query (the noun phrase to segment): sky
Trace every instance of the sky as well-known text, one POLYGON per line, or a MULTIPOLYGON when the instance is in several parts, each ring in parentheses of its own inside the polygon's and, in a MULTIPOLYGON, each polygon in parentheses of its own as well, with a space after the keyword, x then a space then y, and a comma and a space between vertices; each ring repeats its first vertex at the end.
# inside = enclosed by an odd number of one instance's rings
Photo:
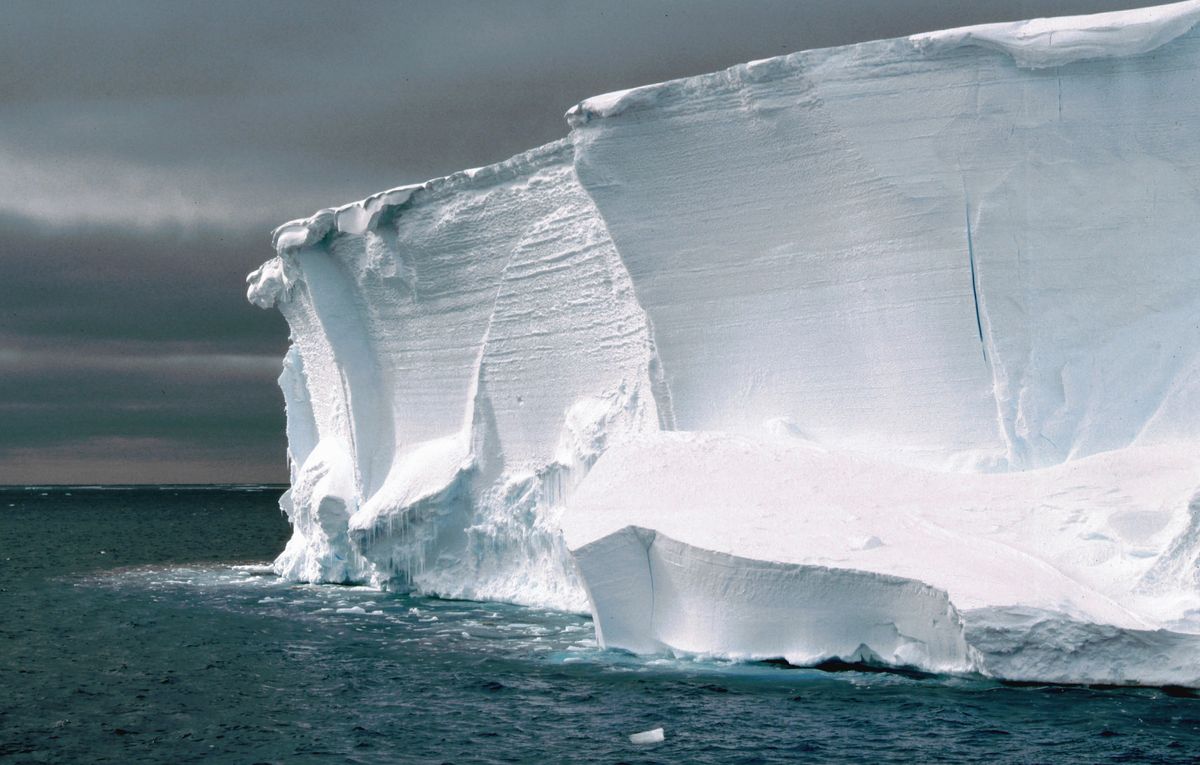
POLYGON ((3 0, 0 62, 0 484, 284 482, 287 478, 283 402, 275 383, 288 342, 286 325, 277 313, 254 308, 245 301, 245 275, 273 255, 269 233, 277 224, 381 190, 491 163, 566 134, 563 112, 581 99, 604 92, 709 71, 772 55, 976 23, 1121 9, 1146 4, 1104 0, 643 0, 632 2, 523 0, 408 2, 174 2, 3 0))

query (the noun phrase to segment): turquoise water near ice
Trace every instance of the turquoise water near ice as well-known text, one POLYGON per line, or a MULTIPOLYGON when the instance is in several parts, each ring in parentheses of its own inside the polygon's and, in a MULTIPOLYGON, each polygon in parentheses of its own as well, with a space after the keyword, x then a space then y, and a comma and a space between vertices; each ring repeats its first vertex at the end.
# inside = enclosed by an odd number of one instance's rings
POLYGON ((905 762, 1200 762, 1200 700, 1158 690, 1007 686, 989 681, 638 658, 597 649, 586 617, 503 605, 419 598, 356 587, 294 585, 271 576, 265 565, 282 547, 289 530, 276 505, 279 487, 85 489, 0 488, 0 762, 459 763, 658 762, 662 763, 905 762), (628 734, 660 726, 667 732, 662 744, 632 745, 628 734))

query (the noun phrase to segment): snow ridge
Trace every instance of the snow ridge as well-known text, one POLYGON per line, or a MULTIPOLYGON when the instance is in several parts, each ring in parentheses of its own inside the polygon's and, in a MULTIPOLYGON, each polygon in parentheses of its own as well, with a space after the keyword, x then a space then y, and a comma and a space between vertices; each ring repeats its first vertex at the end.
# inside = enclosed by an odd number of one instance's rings
POLYGON ((1200 20, 1200 1, 1187 0, 1169 5, 1096 14, 979 25, 915 35, 909 38, 918 49, 929 55, 940 55, 959 47, 973 45, 1000 51, 1010 56, 1019 67, 1030 69, 1050 68, 1085 60, 1134 56, 1152 52, 1191 30, 1200 20))

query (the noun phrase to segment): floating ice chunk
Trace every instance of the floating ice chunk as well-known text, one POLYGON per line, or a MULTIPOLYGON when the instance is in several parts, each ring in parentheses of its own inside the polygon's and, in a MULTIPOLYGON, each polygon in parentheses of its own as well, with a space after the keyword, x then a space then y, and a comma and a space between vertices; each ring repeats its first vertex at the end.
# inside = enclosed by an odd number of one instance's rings
POLYGON ((653 729, 632 734, 629 737, 630 742, 636 744, 646 744, 659 743, 663 741, 665 736, 663 727, 659 727, 653 729))
POLYGON ((245 576, 267 576, 274 575, 274 568, 269 564, 236 564, 229 567, 245 576))

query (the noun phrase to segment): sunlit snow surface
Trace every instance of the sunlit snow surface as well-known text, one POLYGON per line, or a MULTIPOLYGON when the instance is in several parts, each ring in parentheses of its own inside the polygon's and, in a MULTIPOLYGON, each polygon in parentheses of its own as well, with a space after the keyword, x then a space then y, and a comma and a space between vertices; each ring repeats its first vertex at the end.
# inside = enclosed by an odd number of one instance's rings
POLYGON ((1200 510, 1196 446, 1200 439, 1200 80, 1200 1, 1150 9, 969 28, 783 56, 586 100, 569 111, 570 136, 495 165, 397 189, 281 226, 274 238, 279 255, 250 276, 250 301, 279 308, 291 325, 293 345, 283 368, 293 488, 281 499, 295 532, 274 570, 293 581, 360 583, 446 596, 593 612, 603 645, 666 655, 861 661, 1026 680, 1200 685, 1200 510))

